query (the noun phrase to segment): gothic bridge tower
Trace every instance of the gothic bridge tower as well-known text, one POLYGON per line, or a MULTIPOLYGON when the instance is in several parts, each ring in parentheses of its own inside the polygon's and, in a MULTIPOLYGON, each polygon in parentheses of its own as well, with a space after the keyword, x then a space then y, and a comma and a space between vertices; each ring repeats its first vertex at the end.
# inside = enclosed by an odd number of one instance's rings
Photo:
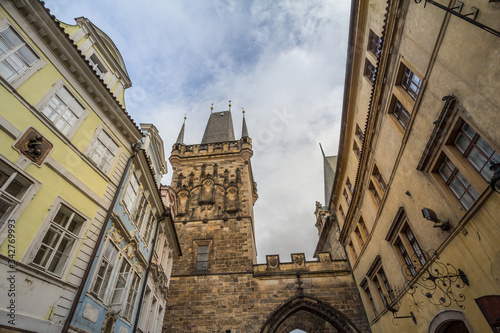
POLYGON ((172 185, 177 193, 177 209, 176 224, 186 252, 174 269, 176 274, 191 274, 251 271, 256 258, 253 218, 253 206, 257 198, 256 185, 253 178, 250 160, 253 153, 251 143, 244 119, 241 139, 235 140, 230 110, 211 113, 201 144, 187 145, 183 144, 184 124, 171 154, 170 161, 173 167, 172 185))
POLYGON ((188 145, 184 143, 185 123, 173 148, 170 159, 173 168, 172 187, 176 192, 177 198, 175 225, 183 255, 175 260, 172 272, 164 323, 163 332, 189 333, 196 332, 249 333, 266 332, 289 332, 297 327, 309 332, 366 332, 366 322, 359 297, 345 258, 336 259, 326 252, 317 254, 319 261, 306 261, 304 254, 292 254, 292 263, 281 263, 278 255, 268 255, 266 264, 257 264, 255 240, 253 206, 258 196, 251 166, 252 148, 244 117, 241 138, 235 141, 230 110, 211 113, 200 144, 188 145))

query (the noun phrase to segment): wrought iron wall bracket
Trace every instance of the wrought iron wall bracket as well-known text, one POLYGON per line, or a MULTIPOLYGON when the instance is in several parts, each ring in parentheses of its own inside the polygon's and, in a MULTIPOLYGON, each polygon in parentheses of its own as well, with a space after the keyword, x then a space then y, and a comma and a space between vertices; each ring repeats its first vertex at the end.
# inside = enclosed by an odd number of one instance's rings
MULTIPOLYGON (((425 0, 424 7, 429 3, 443 10, 464 20, 500 38, 500 31, 494 30, 494 29, 479 22, 476 22, 475 20, 479 11, 476 7, 471 7, 471 12, 467 14, 461 14, 461 7, 459 12, 455 10, 458 8, 450 8, 439 3, 433 0, 425 0)), ((415 4, 420 4, 423 0, 414 0, 415 4)))
POLYGON ((422 268, 422 272, 415 279, 414 273, 417 266, 421 259, 420 257, 412 258, 412 262, 411 266, 403 265, 403 274, 407 280, 405 285, 409 286, 408 293, 412 298, 415 306, 420 307, 420 302, 415 299, 415 294, 418 289, 422 295, 426 297, 431 304, 447 307, 454 303, 459 307, 463 309, 464 305, 460 304, 465 301, 465 295, 459 291, 465 286, 469 286, 469 281, 467 275, 460 269, 455 268, 452 264, 448 263, 445 264, 439 261, 435 251, 430 249, 426 256, 428 263, 422 268))
MULTIPOLYGON (((397 326, 397 323, 394 321, 397 319, 402 319, 411 318, 415 325, 417 325, 417 321, 412 311, 409 316, 397 316, 397 312, 399 311, 399 308, 397 309, 387 303, 387 310, 391 312, 393 314, 393 318, 392 321, 395 326, 397 326)), ((397 302, 397 305, 400 305, 400 302, 397 302)))
POLYGON ((393 313, 394 317, 393 318, 393 323, 394 321, 394 320, 398 319, 402 319, 411 318, 415 325, 417 325, 417 321, 412 311, 411 313, 410 311, 410 315, 408 316, 397 316, 396 313, 393 313))

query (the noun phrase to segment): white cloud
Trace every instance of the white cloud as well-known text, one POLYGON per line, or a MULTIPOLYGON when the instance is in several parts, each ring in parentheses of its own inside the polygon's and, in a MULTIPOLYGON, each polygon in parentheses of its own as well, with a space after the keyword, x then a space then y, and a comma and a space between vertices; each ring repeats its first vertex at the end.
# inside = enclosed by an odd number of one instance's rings
POLYGON ((260 196, 255 207, 255 221, 259 262, 264 262, 266 254, 280 253, 282 260, 289 260, 291 252, 305 252, 310 259, 316 246, 317 235, 313 213, 315 201, 323 201, 323 165, 318 143, 322 143, 327 154, 336 154, 339 133, 350 1, 290 0, 286 1, 160 1, 150 0, 116 2, 110 0, 73 2, 66 0, 47 0, 46 5, 60 20, 73 24, 72 17, 85 16, 111 37, 121 52, 134 85, 126 93, 126 107, 137 122, 153 122, 159 129, 165 143, 167 159, 183 120, 184 113, 188 114, 185 143, 200 143, 210 110, 210 103, 215 103, 215 110, 227 110, 227 100, 232 99, 235 136, 241 135, 241 107, 245 107, 249 133, 254 143, 253 169, 260 196))

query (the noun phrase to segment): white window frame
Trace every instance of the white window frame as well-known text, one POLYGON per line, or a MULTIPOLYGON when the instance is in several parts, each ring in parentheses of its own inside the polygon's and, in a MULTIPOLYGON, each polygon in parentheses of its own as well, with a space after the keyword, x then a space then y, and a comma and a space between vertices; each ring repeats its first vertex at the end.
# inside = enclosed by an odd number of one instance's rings
MULTIPOLYGON (((56 130, 58 132, 69 139, 71 139, 78 129, 82 123, 87 117, 91 111, 85 106, 85 104, 81 102, 79 98, 75 96, 75 92, 70 89, 68 85, 66 85, 62 79, 60 79, 54 83, 52 87, 45 95, 35 106, 35 107, 40 113, 56 130), (51 120, 44 114, 44 110, 49 106, 49 104, 56 95, 62 89, 66 89, 70 94, 73 98, 73 102, 77 103, 83 107, 83 111, 81 115, 77 116, 77 120, 67 133, 63 133, 58 127, 57 129, 56 123, 51 120)), ((61 118, 62 116, 68 109, 67 109, 59 115, 57 119, 61 118)))
MULTIPOLYGON (((18 88, 24 82, 37 71, 44 67, 46 63, 42 58, 39 51, 35 50, 31 44, 26 41, 26 37, 21 33, 19 29, 14 26, 6 17, 0 19, 0 32, 8 28, 12 29, 38 58, 31 66, 27 66, 23 71, 14 76, 9 79, 3 79, 7 82, 14 88, 18 88)), ((0 62, 6 59, 8 57, 0 57, 0 62)), ((20 47, 16 48, 19 49, 20 47)))
POLYGON ((144 228, 144 232, 143 239, 145 246, 146 247, 150 247, 149 246, 151 242, 151 237, 152 237, 155 219, 155 212, 152 207, 149 211, 148 219, 145 221, 144 228))
POLYGON ((126 294, 129 281, 129 277, 134 273, 133 268, 133 264, 124 258, 120 260, 116 268, 118 268, 115 274, 111 274, 116 277, 112 279, 113 285, 113 290, 110 294, 110 298, 109 303, 112 305, 123 304, 124 298, 126 294), (121 288, 122 293, 119 299, 115 302, 113 302, 114 294, 121 288), (124 276, 125 283, 123 287, 118 289, 117 286, 119 279, 124 276), (124 264, 128 264, 128 271, 124 275, 121 271, 121 269, 124 264))
POLYGON ((163 317, 164 319, 165 304, 161 304, 159 301, 157 315, 154 331, 154 332, 159 333, 161 333, 162 323, 163 317))
POLYGON ((123 148, 118 144, 118 140, 116 140, 112 134, 108 130, 107 131, 101 123, 97 127, 95 132, 86 149, 85 150, 84 154, 90 159, 90 163, 94 165, 102 172, 107 176, 110 176, 115 168, 116 164, 121 153, 123 148), (108 170, 103 170, 92 160, 91 155, 94 150, 95 145, 101 132, 103 132, 110 137, 112 141, 116 144, 118 148, 115 152, 114 157, 109 161, 109 166, 108 170))
POLYGON ((93 70, 97 72, 98 73, 102 73, 97 75, 102 79, 104 80, 107 78, 107 74, 110 72, 105 63, 97 52, 93 52, 86 57, 86 58, 92 66, 93 70))
POLYGON ((137 300, 141 286, 141 282, 142 278, 137 272, 132 272, 130 275, 130 280, 128 283, 128 290, 125 297, 124 301, 124 306, 122 310, 123 317, 130 322, 132 322, 137 300), (134 280, 138 282, 134 290, 134 280), (137 278, 136 280, 133 278, 137 278))
MULTIPOLYGON (((116 268, 119 264, 120 260, 120 249, 115 243, 110 240, 105 242, 98 261, 95 267, 94 275, 88 292, 92 295, 97 299, 107 305, 107 299, 109 295, 109 291, 110 291, 114 283, 114 273, 116 268), (109 264, 113 266, 110 275, 109 280, 106 285, 104 291, 102 298, 99 295, 99 291, 101 291, 102 285, 100 287, 98 293, 94 292, 94 288, 99 274, 99 268, 103 260, 106 249, 108 245, 114 247, 116 251, 116 255, 113 261, 106 259, 109 264)), ((102 280, 105 281, 105 279, 102 280)))
MULTIPOLYGON (((19 175, 23 177, 31 183, 31 184, 27 189, 22 197, 22 198, 17 199, 15 208, 10 211, 8 217, 5 217, 5 222, 9 220, 14 220, 17 224, 17 221, 24 210, 36 193, 42 184, 36 180, 7 159, 7 158, 0 154, 0 168, 4 169, 3 168, 2 164, 5 164, 5 170, 10 169, 14 171, 11 175, 14 174, 19 175)), ((8 228, 6 222, 0 228, 0 244, 4 244, 3 243, 8 235, 8 228)), ((3 196, 4 187, 0 188, 0 196, 3 196)))
POLYGON ((153 293, 151 302, 150 307, 150 309, 147 323, 147 331, 145 332, 154 332, 154 330, 156 322, 156 318, 158 314, 156 309, 157 309, 159 302, 159 297, 155 294, 157 293, 153 293), (150 317, 152 316, 153 318, 150 317))
POLYGON ((169 257, 170 251, 170 245, 167 237, 164 237, 164 241, 162 250, 161 257, 159 261, 161 266, 164 270, 165 271, 167 266, 167 262, 169 257))
MULTIPOLYGON (((80 245, 90 222, 90 219, 80 211, 60 197, 57 197, 51 206, 36 236, 32 242, 30 251, 29 260, 30 265, 51 275, 64 279, 69 274, 70 270, 73 265, 74 259, 80 247, 80 245), (83 220, 80 229, 77 234, 70 233, 71 235, 75 240, 69 253, 60 275, 50 271, 46 268, 34 262, 35 259, 47 233, 51 227, 55 224, 53 221, 60 209, 63 205, 72 211, 71 219, 73 219, 75 215, 79 215, 83 220)), ((66 233, 70 232, 64 227, 66 233)), ((56 226, 55 226, 55 228, 61 228, 56 226)))
POLYGON ((148 216, 151 205, 148 200, 144 192, 138 195, 138 200, 136 204, 137 206, 133 217, 132 222, 136 227, 137 232, 142 236, 142 232, 144 224, 144 222, 147 217, 148 216))
POLYGON ((125 213, 129 215, 130 220, 132 221, 137 206, 137 202, 139 198, 142 193, 141 187, 140 178, 135 174, 133 164, 131 169, 130 169, 128 178, 124 189, 122 194, 120 203, 124 207, 125 213), (134 191, 131 181, 134 180, 137 185, 137 189, 136 192, 131 193, 128 191, 134 191))
POLYGON ((145 288, 143 301, 141 307, 141 312, 138 325, 139 329, 143 330, 143 332, 146 327, 145 327, 148 322, 147 320, 149 313, 149 309, 153 294, 153 286, 149 283, 149 279, 148 278, 148 282, 145 288), (148 288, 149 290, 149 295, 146 295, 146 292, 148 288))

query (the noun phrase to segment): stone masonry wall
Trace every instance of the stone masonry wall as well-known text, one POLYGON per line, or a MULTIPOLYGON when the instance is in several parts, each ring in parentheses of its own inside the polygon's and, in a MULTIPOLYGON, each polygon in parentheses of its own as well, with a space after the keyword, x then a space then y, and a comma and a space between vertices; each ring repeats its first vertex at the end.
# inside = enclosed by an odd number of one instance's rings
MULTIPOLYGON (((219 332, 244 333, 259 332, 268 318, 291 298, 300 295, 321 300, 342 313, 361 332, 368 332, 367 323, 358 293, 345 261, 329 262, 307 262, 299 267, 293 264, 281 264, 275 268, 265 265, 254 265, 254 273, 227 274, 188 276, 172 276, 169 300, 167 307, 163 332, 219 332), (301 283, 298 283, 297 273, 299 273, 301 283)), ((312 327, 328 326, 319 317, 312 327)), ((315 316, 310 313, 309 321, 315 316)), ((293 320, 286 323, 293 325, 293 320)))

